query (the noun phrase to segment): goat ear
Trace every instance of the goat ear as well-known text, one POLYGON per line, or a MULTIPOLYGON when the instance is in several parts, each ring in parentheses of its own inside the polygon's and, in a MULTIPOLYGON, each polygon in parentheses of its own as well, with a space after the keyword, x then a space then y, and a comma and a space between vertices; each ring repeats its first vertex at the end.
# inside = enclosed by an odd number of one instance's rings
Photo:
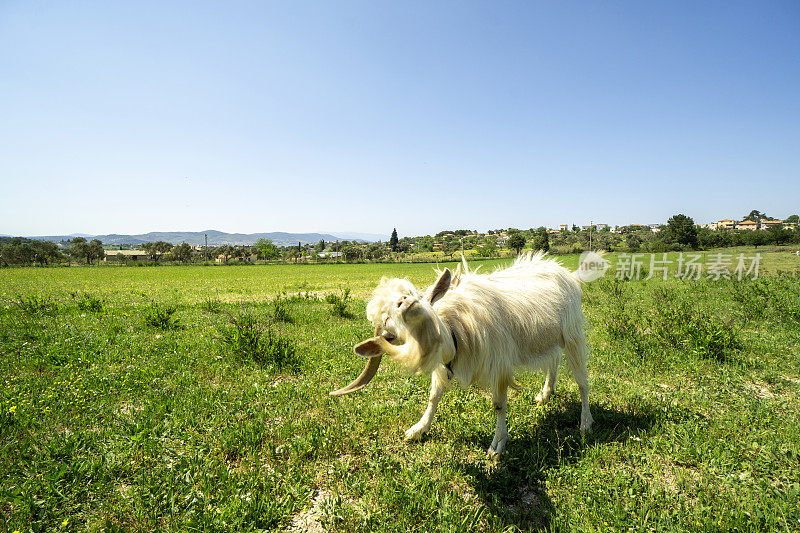
POLYGON ((451 283, 451 287, 456 287, 458 286, 460 282, 460 278, 462 274, 462 265, 458 264, 456 268, 455 272, 452 277, 451 283))
POLYGON ((380 337, 376 337, 364 341, 358 344, 354 348, 354 352, 358 355, 365 357, 374 357, 386 353, 380 337))
POLYGON ((430 290, 428 294, 428 300, 431 305, 440 299, 447 291, 450 288, 452 276, 449 269, 445 269, 435 284, 430 290))

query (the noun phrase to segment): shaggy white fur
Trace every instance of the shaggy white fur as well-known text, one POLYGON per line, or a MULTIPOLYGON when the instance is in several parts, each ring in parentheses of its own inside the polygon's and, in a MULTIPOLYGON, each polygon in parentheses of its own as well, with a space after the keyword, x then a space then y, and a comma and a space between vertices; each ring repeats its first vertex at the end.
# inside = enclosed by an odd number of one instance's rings
POLYGON ((408 440, 419 439, 429 430, 440 398, 452 376, 463 386, 477 384, 491 388, 497 419, 494 438, 488 451, 491 456, 502 454, 508 441, 506 425, 507 388, 516 386, 514 375, 521 367, 545 371, 545 384, 537 400, 546 403, 554 391, 562 350, 580 390, 582 408, 580 430, 590 432, 593 421, 588 402, 588 377, 586 366, 589 352, 583 330, 580 283, 576 275, 542 253, 529 253, 518 258, 512 266, 487 274, 470 271, 465 260, 454 276, 446 269, 423 295, 408 280, 383 278, 367 306, 367 316, 376 328, 376 336, 355 346, 356 353, 369 357, 377 357, 384 353, 406 365, 414 372, 432 372, 432 382, 428 405, 420 421, 405 432, 408 440))

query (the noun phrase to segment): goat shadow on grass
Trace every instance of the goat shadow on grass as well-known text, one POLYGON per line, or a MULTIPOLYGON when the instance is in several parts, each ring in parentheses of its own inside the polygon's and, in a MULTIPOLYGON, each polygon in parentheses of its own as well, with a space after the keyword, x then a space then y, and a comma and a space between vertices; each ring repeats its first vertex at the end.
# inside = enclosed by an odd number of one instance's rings
MULTIPOLYGON (((620 411, 595 405, 591 407, 594 419, 593 432, 582 438, 579 429, 581 406, 579 401, 554 399, 558 404, 549 407, 543 419, 533 427, 518 427, 510 435, 508 446, 499 461, 479 463, 460 462, 459 466, 472 482, 473 489, 491 513, 523 530, 549 530, 555 509, 544 488, 546 471, 579 461, 587 447, 598 444, 623 443, 650 430, 665 413, 656 405, 639 405, 632 411, 620 411)), ((463 436, 460 440, 471 447, 487 448, 491 441, 494 427, 487 431, 463 436)), ((508 418, 513 420, 513 406, 508 418)))

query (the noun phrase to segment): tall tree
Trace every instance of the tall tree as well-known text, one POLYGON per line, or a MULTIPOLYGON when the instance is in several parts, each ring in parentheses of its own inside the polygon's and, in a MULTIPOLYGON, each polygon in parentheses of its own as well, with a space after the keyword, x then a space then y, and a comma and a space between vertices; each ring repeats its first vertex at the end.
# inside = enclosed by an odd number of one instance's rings
POLYGON ((758 223, 757 229, 761 229, 761 220, 771 220, 771 217, 769 217, 764 213, 757 210, 752 210, 748 215, 743 218, 743 221, 748 220, 758 223))
POLYGON ((792 236, 792 232, 789 230, 784 228, 782 224, 778 224, 769 227, 766 232, 768 238, 768 242, 772 242, 777 245, 782 245, 787 243, 791 241, 792 236))
POLYGON ((270 239, 262 238, 256 241, 254 248, 259 257, 260 258, 269 260, 273 259, 277 259, 280 257, 280 253, 277 247, 273 243, 270 239))
POLYGON ((156 261, 164 254, 170 251, 173 247, 170 243, 163 241, 158 241, 154 242, 141 244, 141 248, 150 256, 151 260, 156 261))
POLYGON ((0 258, 4 264, 13 265, 27 265, 36 260, 36 255, 33 247, 30 242, 26 242, 21 238, 12 238, 8 244, 4 245, 0 251, 0 258))
POLYGON ((234 252, 234 247, 228 244, 224 244, 214 249, 214 254, 218 259, 221 255, 224 262, 227 262, 228 258, 232 257, 234 252))
POLYGON ((97 239, 93 239, 87 246, 87 261, 90 265, 91 263, 100 261, 105 258, 105 253, 101 241, 97 239))
POLYGON ((105 254, 101 241, 97 239, 93 239, 87 243, 87 264, 93 264, 97 263, 104 258, 105 254))
POLYGON ((549 240, 549 236, 546 228, 542 227, 536 231, 535 236, 533 242, 533 248, 536 250, 541 250, 547 252, 550 248, 549 240))
POLYGON ((629 251, 635 251, 639 250, 641 245, 641 241, 640 237, 633 233, 627 234, 625 239, 626 245, 629 251))
POLYGON ((84 260, 88 261, 88 255, 89 251, 87 242, 85 238, 81 237, 76 237, 72 239, 68 254, 77 261, 84 260))
POLYGON ((494 237, 487 237, 484 242, 483 246, 479 248, 478 253, 481 257, 493 257, 496 253, 497 248, 496 245, 496 241, 494 237))
POLYGON ((746 244, 754 246, 756 248, 761 245, 765 245, 769 243, 769 239, 766 233, 761 231, 744 231, 744 239, 746 244))
POLYGON ((343 255, 346 262, 352 262, 358 260, 361 256, 361 251, 359 247, 355 245, 347 245, 343 250, 343 255))
POLYGON ((447 240, 442 243, 441 249, 444 254, 452 258, 452 257, 458 249, 458 242, 451 240, 447 240))
POLYGON ((392 252, 396 252, 397 251, 398 239, 396 228, 394 228, 390 238, 389 242, 392 252))
POLYGON ((58 260, 62 257, 55 243, 48 241, 41 241, 35 240, 30 243, 34 254, 34 260, 44 266, 50 263, 50 261, 58 260))
POLYGON ((676 243, 696 249, 698 244, 697 229, 692 218, 682 214, 676 214, 668 220, 664 234, 664 241, 676 243))
POLYGON ((508 246, 516 251, 518 255, 524 247, 526 242, 525 236, 521 232, 517 232, 512 234, 509 238, 508 242, 508 246))
POLYGON ((186 262, 190 260, 192 251, 191 246, 185 242, 173 248, 171 254, 174 260, 182 262, 186 262))
POLYGON ((368 258, 374 260, 379 259, 384 256, 385 252, 384 245, 380 243, 373 243, 368 245, 366 254, 368 258))

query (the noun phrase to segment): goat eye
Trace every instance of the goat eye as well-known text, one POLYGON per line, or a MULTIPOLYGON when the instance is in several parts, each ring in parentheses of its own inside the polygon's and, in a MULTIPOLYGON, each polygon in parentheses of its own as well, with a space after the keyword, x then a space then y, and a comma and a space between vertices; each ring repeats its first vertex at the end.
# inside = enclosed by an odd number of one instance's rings
POLYGON ((386 331, 383 334, 383 338, 388 341, 390 342, 394 340, 395 340, 396 336, 390 332, 386 331))

